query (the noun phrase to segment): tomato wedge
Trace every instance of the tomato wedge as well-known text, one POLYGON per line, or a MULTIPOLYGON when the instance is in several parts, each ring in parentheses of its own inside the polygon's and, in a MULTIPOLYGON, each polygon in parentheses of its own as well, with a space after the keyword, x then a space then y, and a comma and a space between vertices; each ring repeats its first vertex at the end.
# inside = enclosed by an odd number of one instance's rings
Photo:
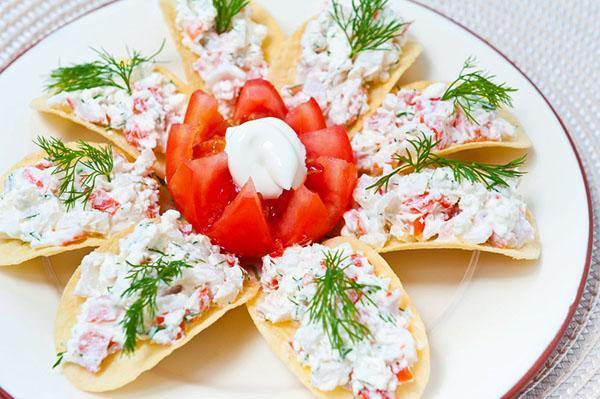
POLYGON ((216 135, 224 137, 228 124, 218 111, 218 104, 215 98, 201 90, 197 90, 191 96, 184 120, 184 123, 193 127, 194 133, 194 140, 193 145, 195 154, 196 147, 200 145, 205 141, 216 135))
POLYGON ((220 136, 216 136, 212 138, 195 146, 193 149, 193 157, 202 157, 217 154, 223 152, 225 148, 226 143, 224 137, 220 136))
POLYGON ((280 119, 284 119, 287 113, 287 109, 283 100, 274 86, 268 81, 261 79, 248 80, 242 89, 238 100, 236 110, 234 114, 234 120, 238 123, 242 123, 250 120, 268 117, 275 117, 280 119))
POLYGON ((299 138, 304 145, 309 159, 324 156, 341 159, 351 163, 355 161, 352 148, 346 130, 343 126, 334 126, 326 129, 299 134, 299 138))
POLYGON ((325 204, 328 210, 329 220, 332 224, 332 228, 337 224, 343 215, 349 208, 351 204, 352 196, 357 180, 357 173, 356 166, 352 163, 339 159, 328 157, 320 157, 312 161, 321 166, 320 171, 309 175, 305 184, 311 190, 317 192, 325 204))
POLYGON ((227 250, 232 252, 240 256, 257 257, 270 252, 274 249, 274 243, 268 223, 264 214, 260 198, 256 191, 253 182, 248 181, 237 196, 225 209, 221 217, 208 232, 208 235, 227 250))
POLYGON ((290 110, 285 118, 285 122, 299 134, 325 129, 327 127, 326 122, 321 109, 315 99, 311 97, 310 100, 290 110))
POLYGON ((166 162, 166 175, 167 181, 171 179, 178 167, 187 161, 192 159, 193 154, 192 149, 192 145, 194 137, 193 130, 190 125, 180 124, 174 124, 171 128, 167 141, 166 162))
POLYGON ((176 171, 168 181, 168 187, 174 202, 177 208, 187 221, 194 226, 197 226, 195 200, 194 192, 191 188, 191 185, 194 180, 194 172, 189 164, 192 161, 188 161, 178 167, 176 171))
POLYGON ((318 194, 310 191, 304 184, 294 191, 287 205, 285 212, 275 227, 276 234, 285 246, 297 243, 306 244, 317 240, 329 231, 332 227, 328 220, 328 210, 318 194))
POLYGON ((226 153, 223 152, 191 161, 186 165, 193 171, 193 180, 190 181, 187 189, 193 192, 195 210, 194 225, 197 231, 204 232, 210 228, 221 215, 226 207, 235 197, 237 193, 236 187, 229 172, 226 153))

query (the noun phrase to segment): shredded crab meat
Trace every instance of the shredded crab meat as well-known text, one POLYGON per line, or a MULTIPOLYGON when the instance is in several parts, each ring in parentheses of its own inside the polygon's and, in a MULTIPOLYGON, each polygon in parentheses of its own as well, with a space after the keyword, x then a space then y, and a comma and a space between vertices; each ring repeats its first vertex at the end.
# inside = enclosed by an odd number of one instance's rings
POLYGON ((395 175, 391 180, 387 191, 368 189, 378 178, 365 175, 361 176, 354 194, 355 205, 353 209, 345 213, 342 235, 354 237, 378 248, 383 248, 392 238, 401 242, 421 242, 425 241, 446 242, 463 242, 471 244, 485 244, 501 248, 520 248, 535 239, 534 229, 527 217, 527 205, 517 194, 514 185, 497 191, 491 190, 481 183, 455 180, 452 170, 447 168, 425 170, 407 175, 395 175))
POLYGON ((490 111, 479 109, 472 111, 477 122, 469 120, 461 109, 455 106, 454 101, 441 99, 447 87, 446 83, 434 83, 421 92, 411 89, 402 89, 394 94, 388 94, 380 108, 366 120, 363 129, 352 137, 352 146, 355 152, 358 166, 362 171, 379 175, 386 164, 392 164, 395 154, 402 154, 411 149, 409 141, 425 136, 437 144, 435 149, 442 150, 457 145, 480 141, 510 141, 516 137, 516 127, 499 115, 497 111, 490 111))

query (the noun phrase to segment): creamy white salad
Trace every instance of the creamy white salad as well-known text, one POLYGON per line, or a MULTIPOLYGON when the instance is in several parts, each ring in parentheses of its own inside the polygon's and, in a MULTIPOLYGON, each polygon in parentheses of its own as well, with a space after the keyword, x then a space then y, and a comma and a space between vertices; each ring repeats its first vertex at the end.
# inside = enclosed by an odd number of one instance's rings
MULTIPOLYGON (((62 246, 81 241, 90 236, 108 236, 136 225, 140 220, 158 215, 159 187, 157 181, 151 177, 155 156, 150 150, 145 150, 135 163, 131 163, 115 152, 113 156, 113 168, 109 180, 104 176, 97 176, 94 188, 87 202, 77 201, 70 210, 59 196, 60 174, 54 173, 56 166, 52 161, 42 160, 34 165, 22 167, 14 171, 5 179, 3 191, 0 195, 0 238, 9 239, 17 239, 27 243, 33 247, 62 246)), ((80 182, 90 171, 85 165, 79 164, 75 172, 75 189, 81 189, 80 182)))
MULTIPOLYGON (((362 253, 356 251, 348 244, 343 244, 334 249, 317 244, 305 247, 295 246, 286 249, 281 257, 265 256, 263 260, 261 280, 264 295, 257 305, 258 311, 266 321, 276 323, 295 321, 299 326, 290 344, 301 364, 310 368, 311 383, 320 390, 329 391, 342 387, 352 391, 355 396, 373 399, 391 398, 399 385, 411 375, 410 371, 418 359, 417 350, 421 349, 409 330, 413 316, 410 309, 402 309, 404 292, 391 286, 389 279, 377 276, 373 267, 362 253), (341 266, 346 277, 357 283, 371 286, 368 294, 370 301, 354 291, 347 292, 357 308, 360 322, 370 330, 370 336, 347 347, 343 356, 332 346, 322 323, 311 319, 309 309, 317 290, 316 279, 323 276, 326 272, 325 253, 338 252, 344 259, 341 266)), ((350 343, 348 336, 342 332, 345 342, 350 343)))
POLYGON ((67 107, 74 115, 83 120, 123 135, 127 142, 139 150, 151 149, 161 153, 165 153, 168 134, 172 125, 183 121, 187 103, 187 95, 181 92, 170 78, 153 70, 151 65, 145 64, 135 70, 130 94, 127 90, 116 87, 97 87, 83 90, 59 92, 47 100, 48 106, 58 106, 67 107))
POLYGON ((262 47, 264 41, 267 36, 267 30, 265 26, 252 21, 252 12, 251 7, 247 6, 234 16, 229 30, 219 34, 216 29, 216 19, 217 13, 212 0, 177 0, 177 8, 176 23, 183 37, 182 43, 198 57, 192 66, 202 79, 208 91, 214 95, 218 101, 221 114, 228 119, 232 117, 235 103, 241 89, 247 80, 267 77, 268 66, 264 58, 262 47))
MULTIPOLYGON (((402 54, 402 47, 406 41, 409 24, 404 25, 398 35, 387 41, 377 50, 365 50, 352 57, 352 49, 344 32, 332 16, 335 4, 330 0, 326 0, 324 8, 317 17, 308 23, 301 40, 301 54, 295 77, 295 85, 285 87, 282 92, 287 106, 293 107, 307 101, 312 97, 318 102, 326 117, 328 124, 335 125, 348 125, 368 111, 368 93, 369 85, 388 80, 390 76, 390 71, 399 61, 402 54)), ((383 10, 376 16, 376 20, 387 22, 404 20, 400 12, 400 2, 388 1, 383 10)), ((342 7, 344 15, 349 18, 353 15, 352 0, 341 0, 336 2, 342 7)))
MULTIPOLYGON (((212 244, 206 236, 192 233, 191 226, 181 220, 178 211, 168 211, 156 220, 145 220, 139 223, 133 233, 120 241, 118 254, 94 252, 84 258, 81 265, 81 276, 73 293, 84 299, 62 361, 77 363, 91 372, 98 372, 103 360, 112 353, 122 350, 126 337, 123 321, 126 313, 141 295, 137 291, 132 295, 127 294, 134 280, 133 274, 141 268, 152 268, 156 262, 183 261, 188 265, 168 285, 161 281, 157 284, 155 317, 145 319, 142 331, 138 331, 138 338, 162 345, 170 345, 185 337, 187 326, 212 307, 229 305, 236 300, 243 288, 245 274, 236 257, 221 253, 219 247, 212 244)), ((149 278, 157 278, 155 270, 150 270, 149 278)))
POLYGON ((392 160, 394 154, 402 153, 411 148, 408 140, 413 140, 424 136, 437 143, 436 149, 441 150, 457 145, 478 141, 510 141, 516 137, 516 127, 500 116, 496 110, 489 111, 479 107, 473 109, 471 113, 475 121, 468 119, 460 107, 455 106, 453 99, 441 100, 447 88, 447 83, 433 83, 421 92, 413 89, 401 89, 396 93, 387 95, 381 107, 365 121, 363 129, 352 137, 351 143, 356 156, 357 164, 361 170, 374 173, 381 172, 384 166, 392 160))
POLYGON ((520 248, 536 239, 534 229, 527 217, 527 206, 516 192, 516 180, 511 180, 508 188, 498 187, 496 191, 487 188, 484 184, 463 179, 459 182, 455 178, 451 168, 444 167, 403 175, 394 175, 390 180, 388 190, 368 188, 379 178, 362 174, 353 195, 355 208, 345 213, 342 235, 356 238, 376 248, 383 248, 389 240, 394 239, 404 242, 426 241, 445 242, 462 242, 472 244, 485 244, 501 248, 520 248))

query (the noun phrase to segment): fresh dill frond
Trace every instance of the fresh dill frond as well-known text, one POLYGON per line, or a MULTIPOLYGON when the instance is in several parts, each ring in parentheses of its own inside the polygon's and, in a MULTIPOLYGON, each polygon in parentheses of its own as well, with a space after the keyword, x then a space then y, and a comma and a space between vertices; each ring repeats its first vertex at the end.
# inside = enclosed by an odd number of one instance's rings
POLYGON ((343 6, 335 0, 332 0, 333 11, 331 13, 332 18, 344 33, 351 47, 351 51, 350 58, 353 58, 361 52, 369 50, 373 51, 382 50, 384 44, 402 34, 403 28, 409 23, 395 20, 387 22, 377 18, 385 8, 389 0, 352 0, 352 12, 350 16, 345 15, 343 6))
POLYGON ((135 50, 128 53, 128 58, 120 61, 104 49, 99 50, 91 49, 97 54, 98 58, 96 61, 58 68, 53 70, 50 75, 46 90, 54 93, 63 92, 69 92, 99 87, 115 87, 127 91, 130 95, 132 92, 132 77, 134 72, 141 65, 153 61, 156 56, 163 50, 165 43, 164 40, 159 49, 154 53, 149 56, 143 56, 140 51, 135 50))
POLYGON ((476 162, 470 162, 442 157, 432 152, 439 143, 424 134, 420 137, 407 140, 411 148, 407 148, 404 154, 394 154, 394 160, 400 165, 388 174, 383 176, 367 188, 378 190, 383 189, 387 191, 390 180, 394 175, 410 170, 417 172, 430 167, 448 167, 452 170, 455 180, 460 182, 463 178, 473 183, 478 182, 485 184, 487 189, 495 190, 499 187, 509 187, 507 179, 521 177, 526 173, 518 169, 525 163, 526 154, 505 164, 496 165, 476 162))
POLYGON ((68 210, 72 209, 79 200, 85 208, 94 189, 98 178, 104 176, 110 183, 113 166, 113 153, 112 146, 96 147, 83 141, 78 141, 76 148, 67 147, 62 140, 54 137, 50 138, 40 136, 33 142, 45 152, 48 160, 54 163, 55 167, 53 174, 58 175, 59 183, 58 196, 68 210))
POLYGON ((457 79, 450 84, 442 96, 441 100, 454 100, 455 106, 460 107, 468 119, 477 124, 479 124, 473 115, 474 109, 481 108, 487 111, 491 111, 496 109, 502 105, 512 106, 512 99, 510 93, 518 91, 510 87, 505 83, 498 84, 492 81, 496 77, 476 68, 476 59, 470 56, 464 63, 457 79))
POLYGON ((66 351, 63 351, 56 354, 56 360, 52 367, 53 369, 59 366, 62 362, 66 353, 66 351))
POLYGON ((154 318, 156 313, 156 301, 160 282, 169 285, 176 279, 181 276, 183 269, 193 267, 182 260, 167 260, 171 256, 155 250, 154 252, 161 255, 155 260, 146 264, 134 264, 127 262, 127 264, 131 269, 126 278, 131 281, 129 287, 122 293, 122 297, 131 297, 138 294, 138 297, 126 310, 124 317, 121 322, 121 325, 124 329, 126 338, 123 347, 124 353, 130 353, 134 351, 136 347, 137 339, 137 334, 143 334, 145 330, 145 320, 154 318))
POLYGON ((213 0, 213 5, 215 8, 217 13, 215 21, 216 29, 217 33, 221 34, 227 31, 231 28, 232 21, 235 16, 245 7, 249 4, 249 0, 213 0))
POLYGON ((340 249, 336 251, 324 251, 324 262, 326 270, 324 275, 315 279, 316 287, 316 292, 309 305, 308 310, 311 322, 321 324, 333 348, 344 358, 352 349, 348 347, 348 343, 355 344, 371 336, 369 328, 359 321, 357 305, 349 296, 350 292, 360 301, 366 301, 375 305, 368 293, 379 290, 380 286, 360 284, 346 276, 345 271, 349 265, 345 263, 348 259, 340 249))

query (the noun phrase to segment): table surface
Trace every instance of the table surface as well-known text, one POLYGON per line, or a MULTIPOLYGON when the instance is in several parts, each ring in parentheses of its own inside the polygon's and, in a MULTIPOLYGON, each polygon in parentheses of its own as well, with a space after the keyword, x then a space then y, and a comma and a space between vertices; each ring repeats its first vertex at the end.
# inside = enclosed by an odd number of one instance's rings
MULTIPOLYGON (((472 30, 502 52, 522 70, 545 95, 558 113, 573 137, 582 158, 590 186, 594 211, 600 210, 599 184, 600 180, 600 69, 597 61, 600 57, 600 2, 596 0, 420 0, 421 3, 444 14, 472 30)), ((594 212, 594 235, 592 263, 582 299, 569 328, 541 371, 521 393, 521 397, 578 397, 587 398, 600 397, 600 303, 598 296, 600 285, 600 252, 598 240, 599 227, 596 212, 594 212)), ((0 0, 0 72, 31 45, 67 22, 112 0, 0 0)))

